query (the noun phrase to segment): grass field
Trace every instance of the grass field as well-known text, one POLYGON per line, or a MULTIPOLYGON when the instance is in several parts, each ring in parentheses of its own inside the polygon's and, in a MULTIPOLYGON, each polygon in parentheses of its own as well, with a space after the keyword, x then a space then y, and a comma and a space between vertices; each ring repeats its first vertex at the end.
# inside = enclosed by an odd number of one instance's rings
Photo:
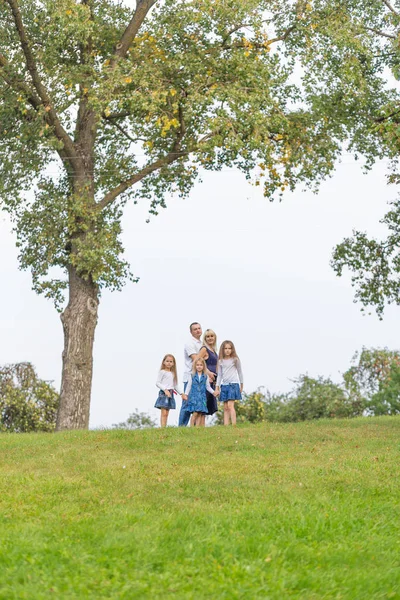
POLYGON ((351 599, 400 598, 400 417, 278 425, 272 424, 226 428, 72 432, 50 435, 0 435, 1 486, 0 503, 0 599, 138 599, 223 599, 351 599))

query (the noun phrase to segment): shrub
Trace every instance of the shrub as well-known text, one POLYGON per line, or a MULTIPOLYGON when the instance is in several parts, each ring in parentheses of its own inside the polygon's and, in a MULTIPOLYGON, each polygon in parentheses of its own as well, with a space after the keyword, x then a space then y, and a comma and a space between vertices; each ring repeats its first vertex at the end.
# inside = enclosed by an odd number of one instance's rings
POLYGON ((130 414, 126 421, 118 424, 113 424, 113 429, 138 429, 153 428, 156 426, 156 422, 152 418, 151 416, 143 412, 139 412, 136 408, 134 413, 130 414))
POLYGON ((379 391, 373 395, 368 404, 368 408, 370 413, 376 416, 387 415, 393 415, 400 414, 400 366, 396 364, 392 364, 389 373, 383 382, 381 382, 379 391))
MULTIPOLYGON (((345 387, 336 384, 328 378, 319 377, 315 379, 305 375, 301 375, 294 381, 295 387, 289 394, 272 394, 267 390, 261 388, 250 394, 243 394, 243 401, 235 403, 238 423, 248 422, 253 423, 265 421, 274 422, 293 422, 325 418, 342 418, 353 417, 362 415, 365 408, 365 402, 357 395, 350 395, 345 387)), ((216 424, 223 424, 223 408, 220 404, 216 419, 216 424)))
POLYGON ((38 378, 37 374, 32 364, 26 362, 0 367, 0 431, 17 432, 49 432, 55 429, 57 411, 59 400, 59 395, 51 384, 38 378))

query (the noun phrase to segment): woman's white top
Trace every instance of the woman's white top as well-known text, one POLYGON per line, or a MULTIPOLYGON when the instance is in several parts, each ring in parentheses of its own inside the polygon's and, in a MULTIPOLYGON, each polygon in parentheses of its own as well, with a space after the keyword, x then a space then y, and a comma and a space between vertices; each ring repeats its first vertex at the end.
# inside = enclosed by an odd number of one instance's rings
MULTIPOLYGON (((199 376, 197 372, 190 377, 186 388, 185 395, 189 395, 192 386, 192 382, 193 378, 197 377, 200 381, 201 375, 199 376)), ((206 390, 212 394, 214 394, 214 390, 211 386, 210 384, 209 377, 207 377, 206 380, 206 390)))
POLYGON ((182 392, 178 385, 174 385, 174 379, 172 371, 160 370, 157 377, 156 386, 163 391, 173 389, 177 391, 181 396, 182 392))
POLYGON ((231 384, 235 383, 243 385, 243 377, 240 360, 237 358, 229 358, 227 359, 220 359, 218 363, 217 378, 216 386, 231 384))

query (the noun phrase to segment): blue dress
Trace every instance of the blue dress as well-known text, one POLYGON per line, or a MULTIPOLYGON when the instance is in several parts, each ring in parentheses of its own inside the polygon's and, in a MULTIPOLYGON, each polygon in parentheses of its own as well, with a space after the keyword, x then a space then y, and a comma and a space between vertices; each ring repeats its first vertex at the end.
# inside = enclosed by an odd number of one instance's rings
MULTIPOLYGON (((217 373, 218 354, 206 346, 202 346, 207 351, 208 357, 206 360, 206 365, 208 370, 216 375, 217 373)), ((218 411, 217 399, 210 392, 206 391, 207 407, 207 414, 212 415, 218 411)), ((210 383, 211 387, 215 390, 216 376, 214 382, 210 383)))
POLYGON ((201 374, 200 381, 197 373, 196 373, 191 375, 191 381, 192 379, 191 387, 188 398, 188 404, 186 410, 191 413, 196 412, 207 413, 206 385, 207 381, 207 376, 203 373, 201 374))
POLYGON ((154 407, 157 408, 162 409, 162 408, 170 410, 171 409, 176 409, 176 403, 174 397, 175 391, 173 390, 169 390, 171 397, 167 397, 164 391, 160 390, 156 401, 154 407))

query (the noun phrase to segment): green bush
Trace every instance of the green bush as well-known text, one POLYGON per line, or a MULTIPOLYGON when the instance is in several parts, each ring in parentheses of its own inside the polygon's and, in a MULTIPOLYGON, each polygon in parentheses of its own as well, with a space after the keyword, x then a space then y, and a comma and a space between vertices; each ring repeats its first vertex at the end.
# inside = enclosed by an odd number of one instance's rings
MULTIPOLYGON (((314 378, 301 374, 294 382, 295 388, 286 395, 272 394, 267 390, 258 389, 252 393, 243 395, 243 402, 236 402, 237 421, 254 423, 263 421, 278 422, 293 422, 327 418, 348 418, 366 415, 391 415, 400 414, 400 351, 385 348, 364 348, 353 356, 351 367, 343 374, 343 381, 338 385, 329 378, 320 377, 314 378)), ((223 424, 223 407, 219 408, 216 420, 218 424, 223 424)))
POLYGON ((379 391, 373 395, 368 403, 368 408, 370 413, 376 416, 400 414, 400 366, 397 364, 392 364, 389 373, 385 379, 380 385, 379 391))
MULTIPOLYGON (((289 394, 272 394, 267 390, 261 388, 250 394, 243 394, 243 401, 235 403, 238 423, 248 422, 253 423, 266 421, 273 422, 295 422, 325 418, 349 418, 363 415, 366 405, 364 399, 355 394, 351 395, 345 387, 334 383, 328 378, 319 377, 315 379, 305 375, 301 375, 294 381, 295 387, 289 394)), ((223 424, 223 407, 221 404, 216 419, 216 424, 223 424)))
POLYGON ((291 393, 288 402, 288 411, 290 416, 289 421, 302 421, 323 418, 346 418, 360 416, 362 415, 366 404, 357 396, 349 395, 344 388, 333 382, 328 378, 319 377, 316 379, 306 375, 302 375, 295 381, 296 387, 291 393))
POLYGON ((39 379, 33 366, 29 363, 19 363, 0 367, 0 431, 15 432, 49 432, 55 429, 57 411, 59 400, 59 395, 50 383, 39 379))
POLYGON ((142 429, 153 428, 156 426, 156 422, 152 418, 151 416, 146 413, 138 411, 136 408, 134 413, 130 414, 126 421, 118 424, 113 424, 113 429, 142 429))

